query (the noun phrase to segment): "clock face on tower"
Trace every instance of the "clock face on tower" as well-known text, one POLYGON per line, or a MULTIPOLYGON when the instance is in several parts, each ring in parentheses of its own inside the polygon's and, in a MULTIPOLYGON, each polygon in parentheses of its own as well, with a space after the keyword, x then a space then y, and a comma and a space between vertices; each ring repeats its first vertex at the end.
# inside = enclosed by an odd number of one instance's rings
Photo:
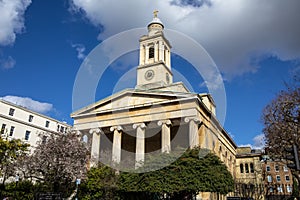
POLYGON ((154 76, 154 71, 152 70, 147 70, 145 74, 145 79, 147 80, 151 80, 154 76))

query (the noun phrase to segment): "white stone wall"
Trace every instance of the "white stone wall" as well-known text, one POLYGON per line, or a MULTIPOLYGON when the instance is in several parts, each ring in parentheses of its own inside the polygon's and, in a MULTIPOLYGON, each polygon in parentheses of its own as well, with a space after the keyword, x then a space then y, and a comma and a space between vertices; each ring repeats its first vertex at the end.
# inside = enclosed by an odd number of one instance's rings
POLYGON ((3 124, 7 124, 6 125, 4 132, 10 138, 14 138, 23 140, 29 144, 34 147, 39 139, 38 136, 39 133, 52 132, 65 132, 70 130, 71 126, 65 123, 46 116, 32 111, 20 106, 7 102, 3 100, 0 100, 0 129, 2 128, 3 124), (30 134, 28 140, 25 140, 25 135, 26 131, 30 131, 30 134), (11 116, 9 112, 11 108, 14 109, 14 114, 11 116), (12 126, 15 127, 13 132, 11 136, 10 132, 12 126), (29 115, 33 116, 31 123, 29 119, 29 115), (50 122, 49 123, 49 127, 46 127, 46 121, 50 122), (59 125, 59 130, 57 129, 59 125))

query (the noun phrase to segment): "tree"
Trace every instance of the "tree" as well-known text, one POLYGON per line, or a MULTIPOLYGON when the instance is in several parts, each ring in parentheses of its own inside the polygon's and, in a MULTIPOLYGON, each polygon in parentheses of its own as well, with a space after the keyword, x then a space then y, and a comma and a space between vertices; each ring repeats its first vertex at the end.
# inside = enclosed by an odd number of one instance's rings
POLYGON ((168 154, 162 154, 154 158, 149 159, 140 170, 150 172, 140 173, 132 173, 122 172, 119 182, 120 191, 128 197, 130 195, 135 196, 139 195, 143 198, 153 199, 157 198, 180 199, 191 199, 200 192, 211 192, 221 194, 226 194, 231 191, 233 191, 234 183, 232 176, 225 166, 216 155, 209 153, 203 158, 199 158, 199 152, 202 150, 198 148, 193 148, 195 149, 188 150, 174 162, 168 166, 155 171, 149 171, 148 168, 158 168, 160 164, 162 166, 166 159, 172 159, 177 156, 175 152, 168 154))
POLYGON ((45 190, 55 192, 60 192, 66 195, 75 186, 75 182, 76 178, 84 178, 87 170, 88 152, 87 148, 84 143, 80 141, 76 133, 69 132, 64 134, 56 133, 51 133, 40 135, 41 138, 37 146, 34 150, 32 154, 22 159, 20 163, 20 169, 23 173, 24 178, 37 180, 39 182, 43 183, 45 190))
POLYGON ((23 156, 28 153, 28 149, 29 145, 22 142, 21 140, 17 139, 11 139, 4 135, 1 135, 0 138, 0 175, 3 179, 2 184, 4 184, 7 178, 11 176, 16 176, 16 162, 18 158, 23 156))
POLYGON ((293 85, 288 86, 286 90, 280 92, 277 96, 271 103, 266 106, 263 112, 262 117, 264 127, 263 131, 266 139, 267 153, 274 158, 285 158, 286 153, 285 148, 289 146, 296 145, 300 148, 300 89, 299 85, 300 81, 300 76, 296 76, 293 85))
POLYGON ((117 183, 118 181, 118 176, 115 170, 111 168, 100 163, 99 163, 97 167, 94 167, 89 170, 87 174, 87 179, 83 181, 83 182, 80 186, 79 191, 79 195, 80 199, 86 200, 95 199, 105 199, 109 200, 112 199, 116 199, 116 198, 118 191, 117 183))
POLYGON ((22 142, 21 140, 17 139, 12 139, 8 138, 6 134, 2 134, 0 137, 0 175, 3 179, 2 180, 0 191, 0 198, 2 198, 2 193, 5 192, 5 182, 8 178, 12 176, 14 177, 16 176, 17 162, 18 159, 24 156, 28 153, 28 149, 29 145, 22 142))

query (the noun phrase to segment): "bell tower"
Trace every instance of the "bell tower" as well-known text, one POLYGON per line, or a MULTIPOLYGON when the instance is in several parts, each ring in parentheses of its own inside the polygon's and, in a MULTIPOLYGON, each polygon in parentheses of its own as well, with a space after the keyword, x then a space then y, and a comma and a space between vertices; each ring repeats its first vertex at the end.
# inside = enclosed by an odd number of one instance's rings
POLYGON ((173 81, 173 75, 171 71, 171 46, 169 42, 165 37, 163 32, 164 26, 160 19, 157 16, 158 11, 154 11, 154 16, 152 20, 148 25, 148 34, 143 36, 139 40, 140 44, 139 65, 137 69, 137 84, 136 88, 141 89, 153 89, 170 85, 173 81))

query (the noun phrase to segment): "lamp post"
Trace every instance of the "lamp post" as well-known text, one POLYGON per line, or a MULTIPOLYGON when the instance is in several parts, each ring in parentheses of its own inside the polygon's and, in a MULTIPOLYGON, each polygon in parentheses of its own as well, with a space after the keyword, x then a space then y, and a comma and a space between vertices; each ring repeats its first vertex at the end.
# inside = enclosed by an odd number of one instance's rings
POLYGON ((75 200, 78 200, 78 186, 80 185, 81 179, 76 179, 76 196, 75 200))
POLYGON ((15 179, 15 185, 14 196, 16 196, 16 192, 19 180, 19 176, 20 175, 16 174, 15 179))

